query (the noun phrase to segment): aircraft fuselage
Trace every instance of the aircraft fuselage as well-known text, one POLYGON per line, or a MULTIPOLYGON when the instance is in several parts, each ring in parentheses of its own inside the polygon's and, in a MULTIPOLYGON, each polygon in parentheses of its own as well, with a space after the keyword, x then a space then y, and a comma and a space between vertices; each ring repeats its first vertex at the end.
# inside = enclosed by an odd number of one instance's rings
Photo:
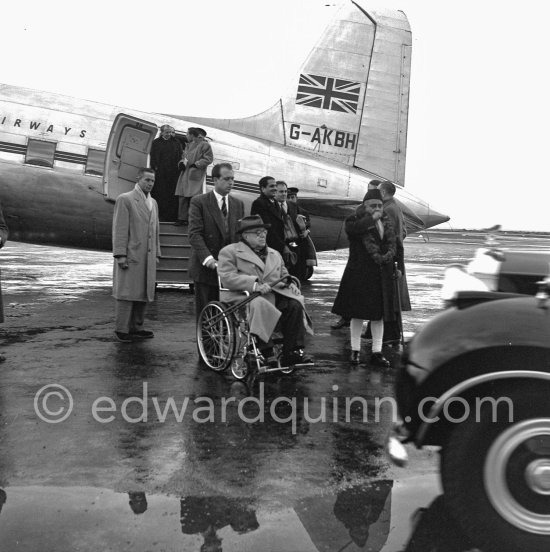
MULTIPOLYGON (((109 160, 102 175, 98 161, 108 145, 109 133, 117 114, 123 112, 157 125, 169 124, 182 134, 194 123, 155 114, 148 114, 41 92, 4 86, 0 90, 0 198, 12 240, 36 243, 99 249, 111 249, 111 229, 114 195, 106 176, 109 160)), ((376 176, 289 146, 205 126, 213 149, 216 162, 227 161, 233 163, 236 181, 233 193, 245 202, 247 209, 258 194, 258 181, 262 176, 270 175, 300 189, 300 201, 312 216, 312 234, 318 251, 347 247, 347 240, 343 231, 343 220, 363 198, 368 182, 376 176)), ((433 216, 427 203, 399 188, 398 198, 415 212, 419 218, 433 216)))

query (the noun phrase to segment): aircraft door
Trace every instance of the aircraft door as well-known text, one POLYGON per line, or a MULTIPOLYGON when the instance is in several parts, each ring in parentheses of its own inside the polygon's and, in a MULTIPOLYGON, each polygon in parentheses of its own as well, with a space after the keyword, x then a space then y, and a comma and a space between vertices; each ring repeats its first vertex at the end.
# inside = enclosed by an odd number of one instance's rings
POLYGON ((105 200, 114 201, 120 194, 131 190, 135 186, 138 169, 148 165, 148 158, 152 144, 157 132, 157 124, 120 113, 115 119, 110 133, 106 151, 104 176, 104 190, 105 200))

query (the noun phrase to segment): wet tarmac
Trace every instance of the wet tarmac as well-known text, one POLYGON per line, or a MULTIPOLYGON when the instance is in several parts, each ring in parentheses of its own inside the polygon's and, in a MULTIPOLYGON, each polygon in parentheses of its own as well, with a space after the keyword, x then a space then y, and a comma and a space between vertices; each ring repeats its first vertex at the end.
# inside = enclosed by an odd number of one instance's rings
MULTIPOLYGON (((2 251, 1 260, 6 322, 1 331, 0 349, 8 359, 0 365, 0 507, 0 549, 29 551, 118 550, 157 551, 218 550, 327 551, 464 551, 473 549, 446 515, 438 479, 437 451, 412 449, 409 468, 390 468, 383 454, 383 441, 393 416, 392 406, 379 400, 392 397, 396 370, 348 366, 347 332, 330 330, 330 310, 347 256, 345 251, 320 254, 320 266, 304 291, 317 333, 307 344, 316 361, 315 367, 288 375, 266 375, 248 386, 201 367, 197 359, 192 296, 182 291, 161 290, 147 317, 156 339, 130 345, 113 341, 113 301, 110 296, 111 254, 8 243, 2 251), (47 385, 64 386, 41 391, 47 385)), ((439 289, 445 264, 468 261, 481 242, 470 236, 457 236, 457 240, 411 238, 407 245, 407 271, 414 311, 405 314, 404 329, 408 335, 440 309, 439 289)), ((548 248, 546 241, 510 239, 503 246, 548 248)), ((396 350, 387 349, 388 356, 397 363, 396 350)))

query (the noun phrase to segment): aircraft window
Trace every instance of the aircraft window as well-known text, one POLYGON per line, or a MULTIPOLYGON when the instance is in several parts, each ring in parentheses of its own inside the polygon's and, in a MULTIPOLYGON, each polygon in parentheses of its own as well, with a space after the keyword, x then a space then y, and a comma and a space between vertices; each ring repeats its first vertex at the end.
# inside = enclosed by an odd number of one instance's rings
POLYGON ((54 158, 56 147, 56 143, 47 141, 32 139, 28 140, 25 163, 35 165, 52 168, 54 164, 54 158))
POLYGON ((214 165, 216 164, 225 163, 229 163, 232 167, 234 171, 238 171, 240 168, 240 163, 238 162, 231 161, 225 160, 215 159, 213 163, 214 165))
POLYGON ((89 147, 85 170, 85 174, 98 176, 102 176, 104 171, 104 167, 106 151, 90 148, 89 147))

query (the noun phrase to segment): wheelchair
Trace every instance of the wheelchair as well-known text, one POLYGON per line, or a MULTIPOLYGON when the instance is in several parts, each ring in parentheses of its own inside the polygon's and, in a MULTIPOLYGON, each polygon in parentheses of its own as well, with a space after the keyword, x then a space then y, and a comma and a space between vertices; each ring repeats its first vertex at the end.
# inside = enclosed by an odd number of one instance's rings
MULTIPOLYGON (((264 358, 257 345, 255 336, 249 331, 247 304, 262 294, 258 293, 243 292, 244 299, 230 303, 219 301, 211 301, 201 311, 197 324, 196 333, 198 350, 203 363, 215 372, 222 372, 230 368, 233 377, 238 380, 243 380, 253 374, 263 374, 273 372, 280 372, 284 374, 290 374, 297 368, 302 367, 313 366, 313 362, 287 366, 281 365, 282 351, 282 338, 272 337, 274 356, 271 360, 264 358)), ((293 276, 287 276, 274 283, 272 287, 283 281, 299 283, 293 276)), ((225 289, 220 286, 220 291, 230 291, 225 289)))

